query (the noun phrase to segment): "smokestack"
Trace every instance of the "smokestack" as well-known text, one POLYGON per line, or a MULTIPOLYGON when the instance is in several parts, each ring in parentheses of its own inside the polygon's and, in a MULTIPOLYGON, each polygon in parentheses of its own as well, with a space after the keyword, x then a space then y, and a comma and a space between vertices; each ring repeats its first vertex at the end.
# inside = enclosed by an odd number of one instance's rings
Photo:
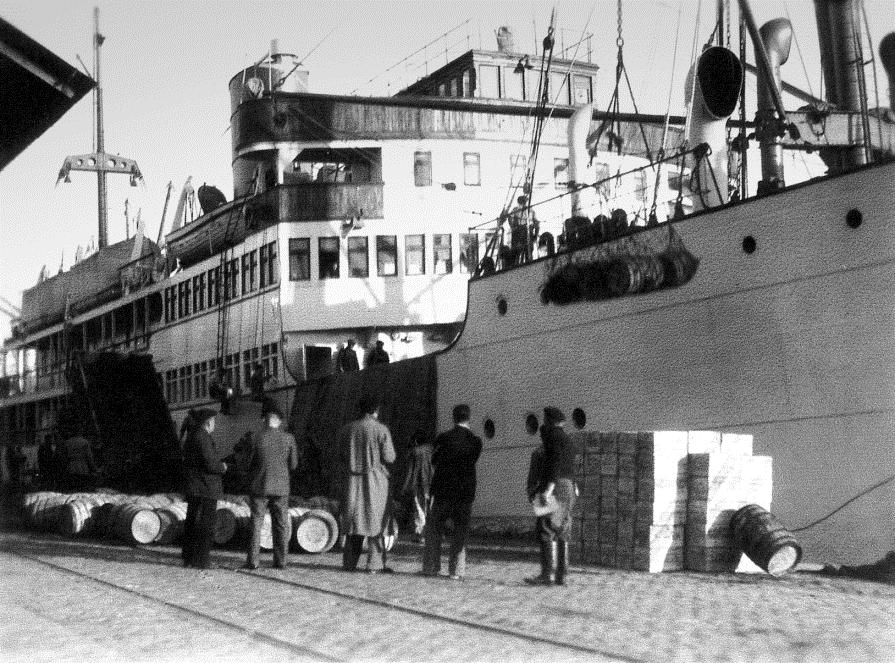
POLYGON ((705 49, 687 78, 687 97, 691 104, 690 128, 687 138, 691 148, 704 143, 708 144, 711 153, 700 159, 697 164, 699 181, 698 192, 694 191, 694 210, 725 204, 728 200, 728 179, 726 121, 736 108, 742 83, 742 67, 736 55, 726 48, 715 46, 705 49))
POLYGON ((880 60, 889 80, 889 107, 892 113, 895 113, 895 32, 886 35, 880 43, 879 48, 880 60))
MULTIPOLYGON (((862 106, 859 77, 862 73, 863 64, 859 55, 860 33, 856 0, 815 0, 815 12, 817 16, 821 54, 826 84, 826 100, 841 110, 861 112, 862 106)), ((866 156, 863 145, 858 145, 842 152, 842 165, 830 164, 832 171, 847 170, 866 163, 866 156)), ((863 123, 857 122, 854 127, 857 139, 863 144, 863 123)))
POLYGON ((585 216, 582 211, 581 193, 578 189, 586 177, 589 156, 586 144, 590 129, 594 108, 594 103, 578 107, 570 119, 568 127, 569 165, 568 175, 569 185, 575 187, 571 192, 571 198, 572 216, 585 216))
MULTIPOLYGON (((792 26, 787 19, 779 18, 766 23, 759 29, 771 69, 772 80, 767 80, 762 69, 759 69, 757 96, 757 118, 760 125, 766 122, 772 122, 776 114, 776 110, 771 85, 779 92, 783 86, 779 67, 788 60, 792 41, 792 26)), ((772 188, 784 186, 784 171, 782 138, 778 135, 764 135, 759 137, 760 141, 762 176, 764 182, 772 188)))

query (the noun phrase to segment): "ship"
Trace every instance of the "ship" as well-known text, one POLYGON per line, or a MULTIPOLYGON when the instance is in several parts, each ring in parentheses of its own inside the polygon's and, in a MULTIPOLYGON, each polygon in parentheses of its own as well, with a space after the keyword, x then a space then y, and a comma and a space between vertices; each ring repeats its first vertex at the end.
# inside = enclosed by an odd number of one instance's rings
MULTIPOLYGON (((171 230, 163 244, 122 245, 107 284, 79 303, 57 297, 50 317, 45 298, 31 308, 25 295, 20 335, 4 346, 7 384, 16 388, 2 400, 9 435, 50 435, 67 390, 60 380, 69 340, 83 350, 151 351, 175 418, 211 398, 213 384, 228 394, 248 390, 256 364, 262 365, 266 392, 305 424, 322 408, 306 400, 315 385, 385 374, 381 366, 335 377, 334 354, 348 336, 366 347, 383 340, 396 368, 423 360, 433 415, 425 428, 446 428, 455 403, 470 403, 484 439, 475 519, 529 516, 521 486, 544 406, 561 407, 579 431, 708 430, 752 434, 756 452, 774 457, 774 512, 792 527, 820 522, 799 532, 807 558, 860 563, 877 559, 892 547, 895 526, 892 430, 895 371, 888 348, 895 334, 892 211, 895 207, 895 148, 890 110, 867 111, 857 70, 855 2, 816 0, 830 105, 786 112, 781 103, 779 66, 785 59, 788 22, 751 28, 763 82, 757 120, 750 125, 762 145, 762 179, 757 196, 745 186, 731 199, 723 138, 742 86, 736 56, 720 46, 705 50, 690 80, 694 112, 706 116, 685 134, 682 120, 594 111, 592 79, 597 67, 565 61, 549 110, 527 91, 544 84, 545 54, 526 59, 512 49, 468 52, 392 97, 376 98, 313 94, 296 60, 275 52, 231 79, 235 198, 171 230), (507 184, 519 186, 549 239, 511 261, 503 250, 507 184), (820 150, 830 173, 799 184, 786 179, 782 149, 820 150), (541 125, 539 169, 532 172, 517 147, 533 123, 541 125), (488 222, 471 223, 450 196, 468 194, 488 222), (643 153, 666 138, 665 174, 643 153), (482 195, 494 173, 486 164, 500 164, 501 195, 482 195), (615 148, 622 133, 636 157, 621 157, 615 148), (627 207, 634 222, 613 223, 614 211, 627 207), (613 201, 603 208, 605 188, 620 182, 613 201)), ((393 400, 409 399, 414 385, 383 381, 394 389, 393 400)), ((886 37, 880 53, 891 72, 892 38, 886 37)), ((223 433, 237 436, 246 424, 240 420, 223 433)))

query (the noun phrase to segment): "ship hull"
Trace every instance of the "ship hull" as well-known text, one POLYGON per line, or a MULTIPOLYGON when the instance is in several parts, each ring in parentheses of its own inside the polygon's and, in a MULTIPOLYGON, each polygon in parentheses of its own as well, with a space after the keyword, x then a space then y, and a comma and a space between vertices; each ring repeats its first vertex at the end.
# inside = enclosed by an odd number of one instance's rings
MULTIPOLYGON (((676 234, 701 263, 693 279, 683 286, 603 301, 583 301, 563 306, 542 303, 540 288, 560 263, 587 259, 589 248, 471 281, 467 322, 455 346, 438 357, 440 426, 446 426, 452 405, 468 401, 481 422, 490 418, 496 427, 480 462, 480 492, 476 502, 477 517, 525 516, 528 511, 523 486, 530 450, 540 441, 525 428, 526 417, 548 405, 583 411, 589 431, 716 430, 754 434, 754 453, 773 456, 773 509, 790 529, 806 526, 895 472, 895 444, 893 440, 895 381, 895 217, 895 163, 801 186, 642 232, 639 238, 616 241, 643 245, 676 234), (861 224, 853 229, 846 220, 851 209, 861 212, 861 224), (747 236, 756 242, 753 253, 743 250, 747 236), (500 299, 507 301, 505 315, 497 308, 500 299)), ((822 523, 798 533, 807 559, 858 563, 875 560, 895 545, 895 481, 858 499, 822 523)))

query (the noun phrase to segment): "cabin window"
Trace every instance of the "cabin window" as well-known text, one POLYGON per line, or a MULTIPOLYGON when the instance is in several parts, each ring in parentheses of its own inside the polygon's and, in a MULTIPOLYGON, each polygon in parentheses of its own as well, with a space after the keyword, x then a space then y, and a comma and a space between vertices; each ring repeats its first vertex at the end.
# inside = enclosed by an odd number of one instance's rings
POLYGON ((225 263, 224 278, 224 299, 225 301, 237 298, 239 295, 239 259, 235 258, 225 263))
POLYGON ((397 276, 397 245, 396 236, 377 236, 376 240, 377 260, 377 274, 380 276, 397 276))
POLYGON ((460 251, 459 260, 460 258, 460 273, 470 274, 474 273, 479 260, 479 246, 477 234, 472 233, 468 234, 461 234, 459 247, 460 251))
POLYGON ((310 242, 309 238, 289 238, 289 281, 303 281, 310 280, 310 242))
POLYGON ((277 242, 275 241, 262 246, 259 250, 260 262, 260 268, 259 272, 260 278, 260 287, 264 288, 279 282, 279 273, 277 257, 277 242))
POLYGON ((472 86, 471 71, 468 69, 463 71, 462 76, 462 92, 464 97, 473 97, 472 86))
POLYGON ((278 343, 271 343, 269 344, 263 344, 261 348, 260 360, 264 369, 264 375, 270 378, 276 379, 279 375, 278 366, 278 343))
MULTIPOLYGON (((162 320, 163 312, 163 305, 161 293, 156 292, 151 294, 147 298, 147 320, 150 325, 158 324, 162 320)), ((80 348, 80 344, 74 344, 74 347, 80 348)))
POLYGON ((450 82, 450 97, 457 97, 459 88, 458 84, 458 80, 456 78, 452 78, 450 82))
POLYGON ((446 86, 444 83, 440 83, 438 87, 438 96, 442 97, 446 96, 446 86))
POLYGON ((242 256, 242 293, 248 293, 256 290, 257 251, 252 251, 242 256))
POLYGON ((165 372, 165 396, 168 403, 174 403, 177 399, 177 372, 175 368, 174 370, 169 370, 165 372))
POLYGON ((425 248, 424 235, 407 235, 405 238, 405 271, 407 275, 418 275, 425 274, 425 248))
POLYGON ((451 234, 434 234, 433 239, 434 269, 434 274, 448 274, 452 273, 451 242, 451 234))
POLYGON ((319 279, 339 278, 339 265, 340 241, 338 237, 321 237, 319 240, 319 279))
POLYGON ((219 305, 220 299, 221 287, 220 283, 221 279, 221 267, 215 267, 207 272, 208 279, 207 298, 209 308, 219 305))
POLYGON ((200 362, 195 364, 193 370, 193 378, 194 394, 195 398, 203 398, 207 396, 207 362, 200 362))
POLYGON ((182 401, 187 401, 192 400, 192 365, 179 368, 179 396, 182 401))
POLYGON ((292 172, 285 174, 287 183, 309 183, 313 182, 336 183, 359 183, 370 182, 374 167, 378 170, 381 164, 380 149, 365 150, 355 149, 342 150, 327 148, 308 148, 301 151, 292 163, 292 172))
POLYGON ((480 186, 481 182, 480 169, 480 153, 464 153, 463 159, 464 169, 464 184, 468 186, 480 186))
POLYGON ((205 309, 205 273, 201 273, 193 278, 193 311, 198 312, 205 309))
POLYGON ((568 77, 565 73, 554 72, 549 75, 549 97, 553 103, 566 104, 570 104, 570 93, 568 83, 568 77))
POLYGON ((177 290, 176 286, 171 286, 166 288, 164 294, 164 317, 165 323, 173 322, 176 318, 176 308, 177 290))
MULTIPOLYGON (((243 374, 244 386, 248 392, 251 390, 251 379, 254 372, 254 367, 257 362, 260 367, 259 358, 259 349, 258 347, 243 351, 243 374)), ((264 375, 262 366, 262 375, 264 375)))
POLYGON ((415 185, 419 187, 432 185, 432 169, 431 152, 421 152, 417 151, 414 156, 414 171, 415 185))
POLYGON ((185 280, 177 285, 178 318, 182 318, 187 317, 190 313, 190 280, 185 280))
POLYGON ((368 237, 348 237, 348 259, 349 277, 367 278, 369 274, 368 237))
POLYGON ((506 67, 503 72, 503 78, 504 84, 503 97, 508 99, 523 100, 524 96, 523 72, 516 73, 512 67, 506 67))
POLYGON ((566 158, 554 158, 554 180, 555 188, 560 189, 566 189, 568 185, 568 172, 569 160, 566 158))
POLYGON ((586 104, 592 102, 592 94, 591 77, 582 75, 573 75, 573 82, 574 104, 586 104))
POLYGON ((499 72, 499 67, 491 65, 480 65, 477 88, 478 93, 477 97, 488 98, 500 98, 499 72))

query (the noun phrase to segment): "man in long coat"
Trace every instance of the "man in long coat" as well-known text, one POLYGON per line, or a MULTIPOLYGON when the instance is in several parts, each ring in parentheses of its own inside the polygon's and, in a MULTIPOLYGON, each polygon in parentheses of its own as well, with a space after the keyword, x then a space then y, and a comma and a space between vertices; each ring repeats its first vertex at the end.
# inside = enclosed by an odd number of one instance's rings
POLYGON ((366 567, 368 572, 374 573, 387 570, 385 545, 382 537, 388 513, 389 489, 389 470, 387 465, 395 461, 396 455, 390 432, 386 426, 378 421, 379 406, 376 400, 370 397, 363 397, 360 403, 361 417, 343 427, 339 435, 341 457, 345 475, 342 514, 344 531, 346 539, 343 551, 343 569, 351 571, 356 570, 364 540, 368 539, 369 549, 366 567))
POLYGON ((210 555, 216 520, 217 502, 222 496, 222 477, 228 467, 221 459, 211 434, 215 428, 215 410, 201 409, 193 413, 195 425, 187 437, 184 448, 184 463, 186 484, 187 512, 184 528, 182 552, 184 566, 203 569, 211 568, 210 555))
POLYGON ((288 497, 290 493, 290 474, 297 468, 298 458, 296 442, 293 436, 280 430, 282 414, 273 402, 266 402, 264 412, 267 426, 264 432, 247 446, 245 462, 251 511, 252 527, 246 563, 246 568, 257 569, 259 564, 261 531, 265 512, 269 509, 272 521, 274 568, 286 568, 291 528, 288 511, 288 497))

